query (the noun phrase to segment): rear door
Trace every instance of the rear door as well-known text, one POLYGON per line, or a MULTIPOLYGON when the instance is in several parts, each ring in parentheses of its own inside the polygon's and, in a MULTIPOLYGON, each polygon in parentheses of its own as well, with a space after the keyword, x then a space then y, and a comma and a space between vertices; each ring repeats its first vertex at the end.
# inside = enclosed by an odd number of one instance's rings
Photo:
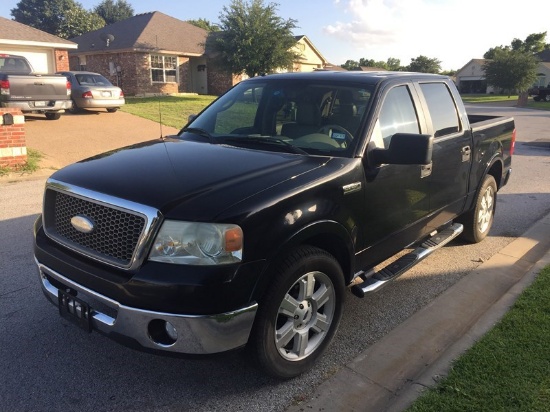
POLYGON ((431 174, 426 177, 429 193, 429 209, 432 216, 430 227, 435 228, 452 219, 462 211, 468 188, 468 179, 472 159, 471 134, 470 130, 464 130, 455 101, 449 87, 445 81, 432 81, 428 82, 420 82, 415 84, 419 91, 419 96, 424 108, 428 133, 434 136, 431 174))

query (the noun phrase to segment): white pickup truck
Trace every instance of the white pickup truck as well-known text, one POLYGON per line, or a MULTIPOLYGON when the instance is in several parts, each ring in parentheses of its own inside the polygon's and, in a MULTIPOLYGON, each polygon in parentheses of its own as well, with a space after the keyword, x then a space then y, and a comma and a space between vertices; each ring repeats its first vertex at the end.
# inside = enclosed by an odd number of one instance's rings
POLYGON ((24 113, 43 113, 48 120, 57 120, 65 110, 72 108, 71 95, 71 85, 64 76, 34 73, 31 65, 25 57, 16 55, 0 54, 0 107, 18 108, 24 113))

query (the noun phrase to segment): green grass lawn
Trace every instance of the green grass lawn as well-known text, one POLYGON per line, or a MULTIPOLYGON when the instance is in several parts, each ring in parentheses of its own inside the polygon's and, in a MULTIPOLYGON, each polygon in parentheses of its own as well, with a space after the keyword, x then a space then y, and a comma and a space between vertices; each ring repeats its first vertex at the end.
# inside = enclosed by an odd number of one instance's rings
MULTIPOLYGON (((480 95, 472 94, 465 94, 461 96, 465 104, 466 103, 471 103, 476 104, 481 103, 510 102, 515 104, 518 100, 518 96, 516 95, 509 96, 505 95, 479 94, 480 95)), ((527 108, 542 110, 550 110, 550 102, 536 102, 531 98, 529 98, 527 108)))
POLYGON ((515 95, 509 96, 505 95, 483 94, 465 94, 461 96, 465 103, 477 103, 500 102, 516 102, 519 96, 515 95))
POLYGON ((534 283, 526 289, 511 309, 499 323, 467 352, 454 363, 448 377, 443 380, 435 387, 430 389, 409 408, 407 412, 442 411, 478 412, 484 411, 536 412, 550 411, 550 265, 538 275, 534 283))
POLYGON ((158 122, 162 119, 162 124, 176 128, 182 128, 187 122, 189 115, 198 113, 216 98, 216 96, 190 95, 183 95, 181 96, 162 96, 138 98, 136 97, 126 97, 126 103, 120 110, 141 117, 158 122))

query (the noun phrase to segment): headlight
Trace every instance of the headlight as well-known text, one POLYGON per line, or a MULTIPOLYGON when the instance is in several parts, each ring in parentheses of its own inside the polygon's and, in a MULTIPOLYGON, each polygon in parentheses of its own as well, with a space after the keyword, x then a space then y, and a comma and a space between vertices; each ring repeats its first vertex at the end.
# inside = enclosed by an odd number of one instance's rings
POLYGON ((165 220, 155 240, 148 260, 178 264, 201 265, 211 265, 235 263, 242 260, 243 233, 239 226, 231 224, 217 224, 188 222, 165 220))

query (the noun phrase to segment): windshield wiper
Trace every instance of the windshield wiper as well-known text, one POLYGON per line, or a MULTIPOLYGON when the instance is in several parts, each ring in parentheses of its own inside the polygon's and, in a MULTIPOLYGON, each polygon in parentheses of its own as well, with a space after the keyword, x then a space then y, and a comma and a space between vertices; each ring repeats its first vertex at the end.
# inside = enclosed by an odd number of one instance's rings
POLYGON ((285 148, 287 152, 305 155, 309 155, 309 153, 302 149, 291 144, 284 140, 278 138, 270 137, 249 136, 237 137, 229 137, 224 138, 224 143, 243 144, 249 143, 260 144, 274 145, 285 148))
POLYGON ((201 128, 195 127, 187 127, 181 131, 186 132, 198 135, 204 137, 208 138, 208 140, 214 143, 216 142, 214 137, 206 130, 201 128))

